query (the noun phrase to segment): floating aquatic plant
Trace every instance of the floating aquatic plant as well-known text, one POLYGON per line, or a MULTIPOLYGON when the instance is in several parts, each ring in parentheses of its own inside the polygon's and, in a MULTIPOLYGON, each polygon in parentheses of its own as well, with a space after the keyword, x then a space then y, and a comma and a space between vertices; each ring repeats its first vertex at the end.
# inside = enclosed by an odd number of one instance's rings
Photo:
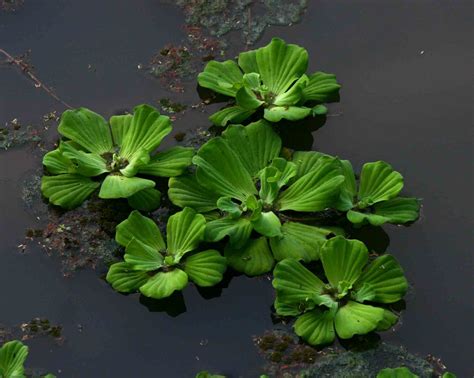
POLYGON ((167 177, 179 175, 190 164, 194 149, 177 146, 158 153, 154 153, 163 139, 172 129, 169 118, 161 115, 155 108, 147 105, 140 105, 135 108, 133 114, 112 116, 109 123, 101 116, 85 108, 69 110, 63 113, 58 129, 59 133, 65 138, 59 142, 59 147, 44 156, 43 163, 50 175, 43 176, 41 189, 43 194, 53 204, 69 209, 77 207, 100 186, 99 197, 105 199, 126 198, 132 207, 142 210, 152 210, 158 206, 160 201, 160 193, 155 187, 155 181, 140 176, 158 176, 167 177))
MULTIPOLYGON (((0 348, 0 378, 26 378, 24 364, 26 359, 28 355, 28 347, 18 340, 14 340, 6 343, 0 348)), ((55 378, 55 376, 51 374, 47 374, 41 378, 55 378)))
POLYGON ((202 287, 212 286, 221 281, 226 268, 226 259, 216 250, 197 251, 198 245, 203 239, 206 221, 203 215, 198 214, 190 208, 185 209, 171 216, 167 222, 166 243, 154 221, 141 215, 137 210, 133 211, 127 219, 117 226, 116 235, 116 241, 125 247, 124 262, 115 263, 110 268, 107 275, 107 280, 116 291, 123 292, 133 292, 138 290, 147 297, 158 299, 170 296, 174 291, 181 290, 186 287, 189 280, 202 287))
POLYGON ((315 345, 331 343, 337 334, 341 339, 348 339, 357 334, 365 334, 375 330, 379 331, 388 329, 397 322, 398 316, 391 311, 374 305, 378 303, 385 304, 397 302, 404 296, 408 286, 401 267, 392 255, 383 255, 368 263, 369 254, 364 244, 356 240, 347 240, 339 235, 325 242, 321 250, 320 255, 327 283, 323 281, 294 259, 285 259, 275 266, 273 285, 276 290, 275 310, 278 314, 284 316, 298 316, 294 326, 295 332, 310 344, 315 345), (364 304, 367 300, 372 304, 364 304))
POLYGON ((291 162, 281 156, 281 139, 264 120, 246 126, 232 125, 219 137, 214 138, 202 146, 193 159, 195 173, 170 179, 168 196, 173 203, 181 207, 189 207, 207 215, 209 221, 206 225, 205 237, 207 241, 214 242, 230 237, 224 252, 229 264, 238 271, 251 275, 257 275, 270 271, 275 261, 288 257, 310 261, 319 258, 319 247, 334 230, 311 226, 291 220, 293 212, 305 213, 322 211, 336 204, 340 195, 340 188, 345 180, 338 159, 320 154, 310 156, 303 152, 296 152, 291 162), (250 238, 254 230, 259 238, 250 238))
POLYGON ((352 223, 358 225, 369 223, 375 226, 379 226, 385 223, 401 224, 415 221, 419 216, 419 211, 420 207, 418 199, 414 198, 407 198, 398 196, 404 185, 403 178, 401 174, 393 169, 388 163, 381 161, 367 163, 363 165, 357 190, 355 178, 352 166, 348 160, 342 160, 341 163, 343 167, 346 179, 343 192, 342 190, 341 202, 338 208, 347 212, 347 219, 352 223))
POLYGON ((210 119, 215 125, 224 126, 228 123, 240 123, 244 121, 260 109, 263 109, 263 117, 268 121, 277 122, 283 119, 292 121, 300 120, 309 116, 325 114, 328 109, 322 104, 337 99, 340 86, 337 82, 334 75, 321 72, 317 72, 308 76, 306 72, 308 67, 308 54, 305 48, 292 44, 287 44, 281 39, 275 38, 266 46, 258 49, 239 53, 238 64, 233 60, 228 60, 223 62, 211 61, 207 64, 203 72, 198 75, 199 85, 223 95, 235 98, 235 103, 231 106, 223 109, 212 115, 210 119))
MULTIPOLYGON (((376 378, 419 378, 419 375, 417 375, 413 373, 406 367, 399 367, 397 368, 386 368, 379 371, 376 378)), ((441 378, 456 378, 455 374, 448 372, 446 372, 442 374, 441 378)))

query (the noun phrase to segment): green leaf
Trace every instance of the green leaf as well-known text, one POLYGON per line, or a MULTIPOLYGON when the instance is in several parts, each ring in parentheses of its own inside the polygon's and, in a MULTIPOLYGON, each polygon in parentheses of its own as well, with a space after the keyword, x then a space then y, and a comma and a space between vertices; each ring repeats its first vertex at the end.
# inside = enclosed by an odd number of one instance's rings
POLYGON ((321 211, 332 206, 336 201, 340 194, 340 188, 344 181, 344 176, 342 176, 339 161, 334 158, 325 157, 319 159, 315 167, 303 176, 290 185, 288 189, 281 193, 278 201, 280 210, 290 210, 306 212, 321 211))
POLYGON ((413 374, 408 368, 404 367, 393 368, 386 368, 379 371, 377 375, 377 378, 418 378, 418 375, 413 374))
POLYGON ((148 164, 139 168, 139 173, 155 176, 164 177, 172 177, 181 175, 191 163, 194 153, 194 149, 189 147, 176 146, 165 151, 157 153, 156 155, 152 157, 148 164))
POLYGON ((454 374, 450 372, 446 372, 440 377, 443 378, 455 378, 458 377, 454 374))
POLYGON ((196 378, 226 378, 226 376, 217 374, 212 374, 206 371, 202 371, 198 373, 197 373, 195 377, 196 378))
POLYGON ((208 62, 203 72, 198 75, 198 82, 201 87, 208 88, 218 93, 235 98, 238 89, 234 84, 242 82, 243 76, 237 64, 232 60, 228 60, 223 62, 212 61, 208 62))
POLYGON ((243 213, 239 204, 234 202, 231 197, 222 197, 218 199, 217 204, 218 209, 224 212, 228 213, 231 218, 238 218, 243 213))
MULTIPOLYGON (((256 54, 257 50, 249 50, 251 51, 241 52, 238 57, 238 64, 245 74, 250 74, 255 73, 259 74, 260 71, 257 63, 256 54)), ((260 74, 259 76, 260 82, 261 80, 260 74)))
POLYGON ((296 165, 282 158, 275 158, 270 166, 263 169, 259 174, 260 184, 259 197, 267 204, 272 205, 278 196, 280 189, 288 183, 296 174, 296 165))
POLYGON ((341 87, 337 82, 335 75, 322 72, 316 72, 310 76, 307 84, 303 90, 303 96, 306 101, 316 101, 321 103, 333 101, 337 98, 339 90, 341 87))
POLYGON ((133 117, 131 114, 126 114, 124 115, 118 115, 112 116, 109 120, 111 130, 113 138, 113 141, 116 146, 122 146, 122 140, 124 136, 129 128, 133 117))
POLYGON ((124 176, 129 177, 134 177, 138 172, 140 168, 148 164, 150 160, 150 156, 146 149, 142 148, 138 148, 135 152, 130 155, 128 165, 124 168, 120 169, 120 173, 124 176))
POLYGON ((260 76, 259 74, 255 72, 250 72, 252 73, 244 74, 243 77, 243 84, 249 88, 255 90, 259 89, 261 85, 261 81, 260 76))
POLYGON ((153 188, 156 183, 150 180, 136 177, 127 177, 119 175, 108 175, 103 182, 99 193, 99 197, 104 199, 123 198, 127 198, 144 189, 153 188))
POLYGON ((72 140, 80 145, 88 151, 99 155, 111 151, 113 147, 111 134, 109 126, 104 118, 98 114, 86 108, 80 108, 72 110, 67 110, 62 114, 59 126, 58 127, 58 132, 64 136, 72 140))
POLYGON ((335 338, 334 322, 335 312, 330 309, 322 310, 319 307, 304 314, 297 319, 294 325, 295 333, 311 345, 319 345, 332 343, 335 338))
POLYGON ((343 281, 351 287, 360 276, 364 267, 367 263, 368 259, 368 251, 364 243, 357 240, 348 240, 341 236, 336 236, 325 243, 321 251, 321 259, 325 274, 332 287, 337 288, 343 281))
POLYGON ((237 155, 251 176, 254 177, 275 158, 280 154, 281 148, 281 139, 266 121, 262 120, 252 123, 246 126, 234 125, 229 126, 224 132, 223 136, 237 155))
POLYGON ((308 64, 308 55, 306 50, 299 46, 291 44, 287 44, 282 40, 277 38, 273 38, 270 44, 262 48, 257 49, 255 55, 256 62, 258 67, 258 71, 253 71, 260 74, 261 80, 269 89, 273 94, 279 94, 284 92, 299 78, 306 72, 308 64))
POLYGON ((11 378, 22 378, 26 377, 24 371, 24 363, 27 357, 28 353, 28 347, 19 341, 15 340, 14 341, 6 342, 0 349, 0 377, 11 378))
POLYGON ((353 202, 357 192, 355 177, 353 169, 350 161, 346 160, 340 160, 343 175, 345 179, 344 183, 341 188, 340 200, 336 208, 342 211, 346 211, 350 210, 353 206, 353 202))
POLYGON ((266 212, 261 212, 258 217, 254 220, 252 222, 253 227, 255 231, 256 231, 262 235, 270 238, 281 235, 281 223, 277 215, 271 211, 266 212))
POLYGON ((357 334, 360 335, 366 334, 376 329, 378 325, 384 318, 384 309, 363 304, 352 301, 348 301, 345 305, 339 308, 335 317, 335 326, 338 336, 343 339, 347 339, 352 337, 357 334))
POLYGON ((398 320, 398 316, 391 311, 386 309, 384 309, 384 316, 383 318, 379 323, 376 329, 376 331, 385 331, 389 329, 396 324, 398 320))
POLYGON ((172 203, 182 208, 187 207, 194 208, 197 212, 204 213, 216 209, 217 207, 216 203, 220 196, 212 191, 204 187, 198 183, 194 175, 187 175, 169 179, 169 185, 168 196, 172 203))
POLYGON ((274 105, 281 106, 286 106, 295 105, 302 100, 303 96, 303 89, 307 84, 309 79, 308 79, 307 75, 303 74, 286 92, 278 94, 273 102, 274 105))
POLYGON ((356 225, 362 225, 368 223, 374 226, 380 226, 389 221, 389 219, 385 217, 376 214, 365 212, 361 212, 353 210, 349 210, 346 215, 348 220, 352 223, 356 225))
POLYGON ((160 144, 163 138, 170 133, 172 129, 169 117, 161 115, 156 109, 148 105, 143 104, 135 107, 132 120, 131 120, 128 128, 122 138, 122 145, 120 151, 121 156, 130 160, 134 153, 141 149, 143 149, 149 153, 156 149, 160 144))
POLYGON ((234 123, 238 123, 242 122, 252 115, 257 109, 245 109, 237 105, 234 106, 226 107, 215 113, 210 116, 209 119, 214 125, 219 126, 225 127, 229 122, 234 123))
POLYGON ((69 159, 65 157, 59 149, 54 150, 49 152, 44 156, 42 161, 43 165, 47 168, 48 172, 55 175, 66 173, 75 173, 76 170, 72 163, 69 159))
POLYGON ((328 109, 325 105, 319 104, 315 106, 311 109, 311 114, 314 116, 321 115, 325 115, 328 113, 328 109))
POLYGON ((134 210, 130 213, 129 217, 118 225, 117 224, 115 239, 119 244, 126 247, 133 239, 135 239, 157 251, 162 251, 167 249, 160 231, 155 222, 151 219, 141 215, 139 211, 134 210))
POLYGON ((358 301, 368 300, 383 303, 392 303, 401 299, 405 294, 408 288, 408 283, 404 275, 402 268, 394 257, 390 255, 383 255, 378 257, 366 268, 357 281, 355 285, 356 290, 355 294, 358 301), (365 286, 365 289, 362 291, 363 295, 357 291, 365 286))
POLYGON ((186 258, 184 265, 184 270, 188 275, 189 279, 198 285, 204 287, 213 286, 220 282, 227 267, 226 258, 221 255, 217 250, 208 250, 194 254, 186 258))
POLYGON ((270 239, 270 244, 274 257, 278 261, 288 258, 292 258, 306 262, 318 260, 320 256, 320 250, 322 246, 327 239, 327 236, 331 234, 331 230, 307 225, 295 222, 285 222, 281 228, 281 235, 270 239))
POLYGON ((237 105, 241 107, 242 109, 251 110, 255 110, 261 106, 264 102, 264 101, 257 99, 257 98, 254 92, 250 89, 244 86, 237 91, 236 96, 236 101, 237 105))
POLYGON ((225 249, 224 254, 227 259, 228 265, 235 269, 236 271, 241 272, 249 276, 256 276, 269 272, 273 266, 274 260, 268 246, 267 240, 264 236, 257 239, 251 239, 241 248, 235 248, 228 244, 225 249))
POLYGON ((163 265, 163 258, 158 250, 134 238, 128 244, 125 251, 124 260, 128 263, 130 268, 134 270, 145 271, 151 271, 155 270, 159 268, 163 265))
POLYGON ((375 203, 388 200, 397 196, 403 187, 403 178, 400 173, 394 171, 388 163, 381 161, 364 164, 361 173, 358 196, 359 202, 358 207, 362 209, 375 203))
POLYGON ((42 176, 41 190, 44 196, 48 198, 50 202, 66 209, 72 209, 80 205, 100 186, 99 182, 92 181, 90 178, 73 174, 63 174, 55 176, 42 176))
POLYGON ((59 150, 65 158, 69 160, 71 165, 74 167, 74 172, 87 177, 97 176, 108 171, 105 159, 98 155, 94 153, 87 153, 83 151, 75 149, 70 143, 66 142, 61 142, 59 146, 59 150))
POLYGON ((226 196, 238 199, 243 203, 249 195, 256 194, 257 192, 251 176, 228 141, 221 137, 217 137, 209 141, 203 145, 193 159, 193 163, 198 166, 196 173, 197 180, 202 185, 214 191, 222 196, 226 196))
POLYGON ((215 242, 219 241, 228 236, 230 244, 235 248, 240 248, 247 242, 250 237, 252 230, 252 223, 246 218, 240 218, 236 219, 228 217, 214 220, 207 223, 206 226, 205 237, 206 241, 215 242))
POLYGON ((273 106, 264 109, 264 118, 271 122, 278 122, 284 119, 291 121, 295 121, 303 119, 307 117, 311 114, 312 110, 313 109, 301 106, 273 106))
POLYGON ((168 219, 167 228, 167 242, 168 250, 175 258, 178 261, 184 254, 197 248, 200 242, 203 240, 206 222, 204 216, 196 213, 196 211, 190 208, 184 208, 183 210, 173 215, 168 219))
POLYGON ((300 314, 309 309, 313 309, 319 302, 317 298, 325 286, 322 281, 300 263, 293 259, 285 259, 277 263, 273 273, 274 277, 272 284, 276 291, 275 309, 279 315, 288 316, 294 316, 300 314))
POLYGON ((153 188, 149 188, 140 191, 127 198, 129 206, 135 209, 148 212, 152 211, 158 208, 161 202, 161 192, 158 190, 153 188))
POLYGON ((294 151, 292 158, 292 162, 296 165, 297 171, 296 178, 300 178, 308 173, 318 167, 317 163, 322 156, 328 156, 319 152, 313 151, 294 151))
POLYGON ((112 265, 110 267, 106 277, 107 282, 117 291, 126 293, 133 292, 139 289, 139 287, 146 283, 150 277, 147 272, 134 270, 132 266, 125 262, 120 262, 112 265))
POLYGON ((186 273, 179 269, 175 269, 170 271, 164 272, 159 272, 150 278, 145 284, 140 287, 140 292, 146 296, 151 298, 160 299, 165 298, 171 295, 174 291, 178 291, 184 289, 187 285, 188 281, 188 277, 186 273))
POLYGON ((415 221, 418 219, 419 215, 420 206, 419 201, 415 198, 408 198, 399 197, 388 200, 374 204, 374 211, 376 215, 386 218, 389 223, 397 224, 401 224, 415 221))

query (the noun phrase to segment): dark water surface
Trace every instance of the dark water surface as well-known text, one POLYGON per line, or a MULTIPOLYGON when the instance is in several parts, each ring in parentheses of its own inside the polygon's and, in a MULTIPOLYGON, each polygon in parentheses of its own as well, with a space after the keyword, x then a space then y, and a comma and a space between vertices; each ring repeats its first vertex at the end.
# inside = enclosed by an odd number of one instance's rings
MULTIPOLYGON (((324 127, 314 133, 314 148, 350 159, 358 169, 366 161, 386 160, 405 176, 405 193, 423 198, 423 212, 420 221, 409 228, 385 227, 390 239, 389 251, 398 257, 413 288, 407 299, 407 308, 396 333, 383 336, 421 355, 431 353, 442 359, 450 370, 465 378, 474 373, 471 357, 473 340, 472 275, 473 216, 472 53, 472 3, 459 1, 312 1, 300 25, 268 28, 259 44, 265 44, 275 35, 309 49, 311 70, 334 72, 343 86, 340 103, 332 105, 331 112, 337 116, 329 117, 324 127)), ((32 245, 23 256, 16 251, 27 227, 34 227, 37 221, 21 200, 21 184, 38 166, 38 154, 25 147, 0 153, 0 289, 0 324, 13 325, 40 315, 63 325, 66 342, 60 347, 41 339, 31 341, 28 366, 41 367, 62 377, 192 377, 197 371, 206 369, 235 376, 256 377, 262 363, 250 337, 272 328, 270 312, 273 296, 270 282, 265 278, 234 277, 218 297, 206 299, 192 285, 184 291, 184 307, 151 309, 139 303, 137 295, 123 296, 113 291, 94 271, 86 270, 64 279, 58 261, 32 245)), ((170 93, 155 79, 136 68, 167 43, 176 43, 184 38, 182 14, 178 7, 156 1, 27 1, 18 13, 0 13, 0 47, 17 56, 31 48, 33 62, 39 77, 73 106, 87 106, 106 116, 144 102, 155 104, 160 97, 169 97, 182 102, 195 103, 200 101, 192 83, 183 95, 170 93)), ((0 65, 0 124, 17 117, 25 123, 38 123, 43 113, 65 110, 12 67, 0 65)), ((179 131, 209 126, 205 117, 186 116, 174 123, 179 131)), ((311 144, 311 139, 290 142, 311 144)))

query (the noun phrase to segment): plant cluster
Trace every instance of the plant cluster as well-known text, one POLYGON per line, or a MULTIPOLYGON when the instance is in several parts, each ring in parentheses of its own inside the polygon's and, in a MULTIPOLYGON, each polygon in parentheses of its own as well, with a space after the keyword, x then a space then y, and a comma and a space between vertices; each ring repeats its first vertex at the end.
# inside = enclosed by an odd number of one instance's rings
POLYGON ((100 198, 127 198, 130 205, 138 210, 149 211, 158 207, 160 194, 149 176, 170 177, 168 195, 171 202, 182 209, 169 218, 166 229, 166 242, 155 222, 135 210, 116 229, 116 240, 125 250, 123 261, 113 264, 108 271, 107 280, 117 292, 138 292, 148 297, 162 299, 184 288, 191 281, 200 286, 213 286, 221 281, 227 265, 250 276, 271 272, 275 264, 273 284, 276 293, 275 310, 278 315, 296 317, 295 332, 311 345, 330 344, 337 336, 343 339, 392 327, 399 318, 388 306, 402 299, 409 286, 402 269, 394 257, 388 254, 372 259, 362 241, 348 239, 344 226, 403 224, 415 221, 419 217, 420 202, 415 198, 400 197, 404 178, 388 164, 380 160, 364 164, 360 176, 356 176, 349 161, 315 151, 288 151, 271 123, 284 119, 292 121, 327 112, 324 104, 337 96, 340 87, 334 76, 320 72, 307 76, 308 54, 304 48, 274 38, 268 46, 239 54, 238 61, 210 62, 198 77, 199 85, 235 99, 235 104, 218 112, 211 117, 212 122, 223 127, 232 122, 222 133, 203 144, 196 153, 192 148, 175 147, 157 154, 156 149, 171 130, 170 120, 148 105, 137 106, 132 115, 113 116, 108 124, 101 116, 86 109, 65 111, 58 129, 64 138, 57 149, 47 154, 43 161, 49 174, 43 177, 42 192, 52 203, 68 209, 78 206, 98 188, 100 198), (315 263, 323 266, 317 275, 307 268, 315 263), (257 120, 246 125, 235 124, 247 120, 251 116, 257 120), (201 243, 216 243, 213 250, 201 243))

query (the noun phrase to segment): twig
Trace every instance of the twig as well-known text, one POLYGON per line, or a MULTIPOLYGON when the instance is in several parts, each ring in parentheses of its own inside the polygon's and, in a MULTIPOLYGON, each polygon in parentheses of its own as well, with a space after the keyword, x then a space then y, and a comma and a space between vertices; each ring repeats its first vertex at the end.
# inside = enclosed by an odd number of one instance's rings
POLYGON ((52 89, 51 89, 40 81, 31 71, 30 67, 20 59, 15 58, 3 49, 0 49, 0 53, 7 57, 7 62, 15 65, 27 76, 32 80, 36 88, 42 88, 46 93, 65 106, 70 109, 72 108, 71 106, 61 99, 54 93, 52 89))

